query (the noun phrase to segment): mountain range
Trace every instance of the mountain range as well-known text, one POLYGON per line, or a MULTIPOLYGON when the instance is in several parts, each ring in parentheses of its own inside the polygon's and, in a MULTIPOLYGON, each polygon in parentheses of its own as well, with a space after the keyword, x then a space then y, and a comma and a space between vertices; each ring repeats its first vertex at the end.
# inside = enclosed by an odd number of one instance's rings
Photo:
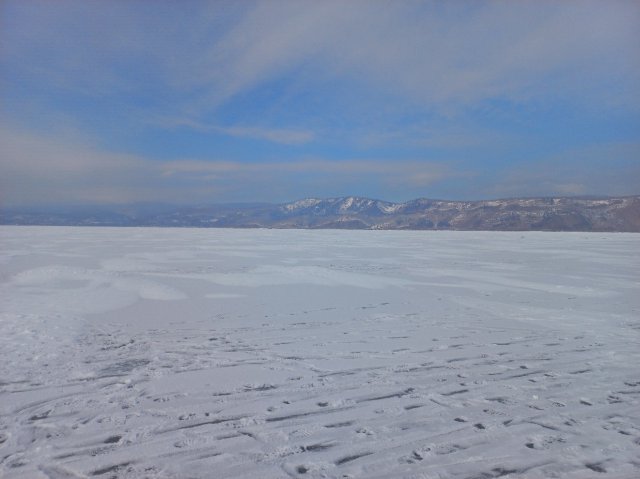
POLYGON ((575 231, 613 231, 640 232, 640 196, 599 198, 575 197, 519 198, 475 201, 455 201, 419 199, 398 203, 359 197, 344 197, 323 199, 309 198, 282 204, 231 204, 200 206, 138 205, 122 207, 78 207, 47 211, 23 210, 8 210, 0 213, 0 224, 41 225, 147 226, 180 227, 279 228, 328 228, 345 229, 412 230, 575 231))

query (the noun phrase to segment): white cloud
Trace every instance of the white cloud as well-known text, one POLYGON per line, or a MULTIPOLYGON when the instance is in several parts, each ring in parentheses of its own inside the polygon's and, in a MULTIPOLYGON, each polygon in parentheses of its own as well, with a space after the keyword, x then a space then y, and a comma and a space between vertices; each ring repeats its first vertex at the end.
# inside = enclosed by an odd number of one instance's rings
MULTIPOLYGON (((198 119, 238 94, 247 92, 269 81, 290 75, 301 80, 297 88, 312 91, 337 79, 352 83, 355 95, 360 84, 430 107, 446 108, 472 105, 496 97, 525 102, 546 95, 579 98, 590 103, 606 102, 638 106, 640 75, 640 3, 622 0, 602 1, 440 2, 376 2, 328 0, 324 2, 298 1, 185 4, 166 1, 149 10, 144 2, 92 2, 64 1, 19 9, 13 22, 30 28, 8 28, 2 38, 10 66, 55 85, 97 93, 160 90, 171 113, 198 119)), ((228 134, 288 141, 287 135, 237 127, 228 134)), ((308 140, 302 136, 293 138, 294 143, 308 140)))
POLYGON ((168 128, 183 127, 190 128, 197 131, 210 132, 242 138, 265 140, 276 143, 288 145, 300 145, 308 143, 314 140, 315 134, 311 131, 299 129, 275 128, 269 128, 253 126, 224 126, 205 124, 205 123, 184 118, 185 119, 166 119, 158 121, 160 125, 168 128))
POLYGON ((493 197, 518 196, 589 195, 618 196, 638 194, 638 178, 640 178, 640 165, 638 161, 640 154, 640 142, 602 144, 572 149, 520 165, 511 167, 499 172, 484 191, 484 196, 493 197), (614 168, 609 167, 612 163, 616 164, 614 168))
POLYGON ((419 3, 398 2, 394 3, 329 1, 325 2, 261 2, 245 14, 223 38, 209 46, 205 58, 193 71, 196 77, 209 87, 209 100, 216 104, 280 75, 287 74, 300 67, 309 68, 320 79, 336 76, 379 87, 426 104, 472 104, 492 97, 504 97, 519 100, 547 94, 559 86, 562 94, 591 93, 605 81, 619 75, 619 85, 636 90, 640 74, 640 52, 637 25, 640 18, 640 6, 631 2, 490 2, 479 4, 460 2, 443 5, 439 2, 419 3))
MULTIPOLYGON (((489 147, 497 155, 508 141, 513 155, 515 136, 527 134, 522 126, 500 134, 472 121, 494 107, 487 100, 502 99, 548 108, 555 98, 563 102, 578 101, 595 109, 613 106, 636 109, 640 104, 640 3, 629 1, 409 2, 329 1, 207 2, 160 2, 151 9, 144 1, 110 2, 61 0, 57 2, 7 0, 0 16, 1 70, 21 79, 34 105, 12 109, 10 114, 33 126, 47 123, 41 119, 71 98, 72 108, 54 113, 84 121, 74 110, 105 112, 106 122, 122 116, 121 132, 133 124, 142 131, 151 123, 169 128, 185 127, 204 132, 302 146, 323 139, 322 151, 335 152, 343 146, 402 147, 405 152, 445 148, 447 159, 489 147), (263 116, 260 105, 248 104, 252 90, 267 86, 273 90, 263 116), (309 110, 296 111, 296 98, 305 98, 303 108, 323 102, 318 119, 309 110), (349 114, 357 109, 361 122, 354 125, 349 114), (103 105, 113 101, 113 111, 103 105), (303 117, 305 124, 292 123, 303 117), (469 114, 457 116, 462 108, 469 114)), ((343 161, 314 158, 258 163, 269 160, 257 150, 255 164, 220 158, 189 159, 164 163, 140 156, 108 152, 81 137, 41 135, 4 127, 0 133, 0 184, 3 204, 51 201, 208 201, 282 199, 309 195, 366 194, 365 187, 388 199, 427 194, 427 189, 452 179, 469 180, 469 174, 427 159, 408 160, 347 158, 343 161)), ((485 185, 486 196, 548 192, 629 192, 637 175, 637 159, 606 168, 613 149, 595 151, 602 159, 577 170, 576 152, 506 173, 490 165, 497 178, 476 175, 472 195, 485 185)), ((462 158, 459 164, 471 164, 471 158, 462 158)), ((517 116, 519 108, 505 109, 517 116)))
POLYGON ((640 143, 607 144, 572 150, 530 163, 490 172, 474 171, 424 159, 420 160, 353 158, 334 160, 323 158, 300 158, 294 161, 248 162, 220 159, 187 159, 168 161, 155 161, 141 156, 109 152, 78 136, 56 137, 28 132, 0 124, 0 201, 3 207, 54 204, 75 204, 94 203, 121 204, 137 202, 198 203, 285 201, 311 196, 322 197, 356 195, 392 200, 403 200, 419 197, 483 198, 517 196, 594 194, 611 195, 636 194, 640 169, 637 162, 640 143), (613 160, 617 168, 607 168, 613 160))
POLYGON ((250 163, 237 161, 209 159, 186 159, 162 162, 135 155, 115 153, 103 150, 86 139, 54 137, 21 130, 0 124, 0 189, 3 195, 2 203, 5 207, 65 203, 118 203, 149 202, 184 203, 211 203, 229 201, 286 201, 304 196, 334 196, 368 193, 361 188, 376 184, 381 194, 406 197, 407 188, 424 187, 446 179, 458 177, 460 173, 436 162, 387 159, 383 160, 361 159, 331 160, 320 158, 291 161, 261 162, 250 163))
POLYGON ((4 206, 36 204, 98 202, 123 203, 158 199, 166 190, 152 190, 160 186, 153 162, 134 155, 111 153, 100 150, 86 141, 82 141, 75 137, 71 140, 36 134, 0 125, 0 184, 4 206))
POLYGON ((582 195, 587 193, 587 189, 585 185, 580 183, 562 183, 558 184, 551 184, 552 189, 558 192, 559 194, 564 195, 572 196, 573 195, 582 195))
POLYGON ((322 159, 300 159, 295 161, 254 163, 225 161, 183 160, 164 162, 161 167, 164 176, 178 176, 182 174, 193 175, 197 173, 208 174, 241 173, 254 174, 272 172, 280 174, 287 173, 360 175, 380 175, 384 177, 392 176, 405 178, 407 183, 412 183, 415 178, 423 178, 423 183, 429 176, 432 182, 447 177, 452 177, 456 175, 447 167, 436 162, 412 160, 401 160, 391 159, 381 160, 359 159, 334 160, 322 159))

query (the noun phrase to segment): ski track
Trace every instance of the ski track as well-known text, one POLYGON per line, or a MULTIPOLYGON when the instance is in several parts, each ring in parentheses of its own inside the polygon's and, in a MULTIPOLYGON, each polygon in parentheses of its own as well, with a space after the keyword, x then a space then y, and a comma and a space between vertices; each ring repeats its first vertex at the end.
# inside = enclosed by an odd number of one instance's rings
POLYGON ((0 476, 8 478, 148 477, 169 478, 283 478, 436 478, 440 479, 640 477, 640 260, 640 236, 634 234, 218 230, 109 228, 0 227, 0 476))

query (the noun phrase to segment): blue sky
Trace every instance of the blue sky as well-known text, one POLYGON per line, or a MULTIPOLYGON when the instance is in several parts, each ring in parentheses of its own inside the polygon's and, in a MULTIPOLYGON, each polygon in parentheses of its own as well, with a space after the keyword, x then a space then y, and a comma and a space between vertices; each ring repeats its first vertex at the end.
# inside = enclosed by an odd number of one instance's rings
POLYGON ((61 204, 280 202, 302 198, 356 195, 398 201, 419 197, 463 199, 550 195, 624 195, 640 193, 640 3, 636 1, 520 1, 516 2, 318 1, 201 2, 197 1, 58 1, 6 0, 0 3, 0 203, 10 207, 61 204))

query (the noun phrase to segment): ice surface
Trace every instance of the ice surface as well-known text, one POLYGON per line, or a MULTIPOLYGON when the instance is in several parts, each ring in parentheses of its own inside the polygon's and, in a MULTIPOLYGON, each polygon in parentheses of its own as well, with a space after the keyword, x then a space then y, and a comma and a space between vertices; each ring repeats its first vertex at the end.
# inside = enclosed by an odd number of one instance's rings
POLYGON ((640 235, 630 234, 331 231, 14 227, 1 227, 0 232, 0 476, 8 478, 138 477, 213 478, 478 478, 516 477, 537 478, 640 477, 640 235))

